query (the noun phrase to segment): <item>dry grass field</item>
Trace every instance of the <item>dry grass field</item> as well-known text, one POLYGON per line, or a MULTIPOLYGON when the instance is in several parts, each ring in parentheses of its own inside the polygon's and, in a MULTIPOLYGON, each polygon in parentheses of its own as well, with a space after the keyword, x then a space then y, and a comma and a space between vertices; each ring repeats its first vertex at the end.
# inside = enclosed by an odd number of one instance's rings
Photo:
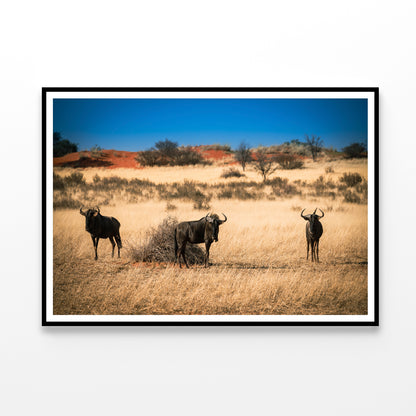
MULTIPOLYGON (((144 199, 129 204, 126 199, 114 197, 109 205, 101 207, 101 214, 117 217, 121 224, 120 232, 123 243, 120 259, 111 257, 111 243, 107 240, 100 240, 98 248, 98 261, 94 261, 94 251, 90 236, 85 230, 85 219, 76 208, 54 210, 53 225, 53 314, 160 314, 233 314, 322 315, 367 314, 367 204, 346 202, 340 197, 320 197, 303 194, 293 196, 243 200, 211 198, 209 211, 227 214, 228 221, 220 227, 219 241, 211 246, 209 269, 199 265, 181 269, 171 263, 146 263, 134 261, 131 251, 145 239, 149 228, 156 226, 169 215, 176 217, 179 221, 199 219, 207 213, 206 209, 196 210, 190 202, 183 200, 173 201, 175 208, 167 211, 167 200, 144 199), (299 215, 304 207, 310 212, 317 207, 326 212, 322 221, 324 232, 320 244, 320 263, 306 261, 305 221, 299 215)), ((111 170, 87 169, 82 171, 88 183, 95 175, 147 179, 159 183, 188 179, 215 184, 225 180, 219 178, 224 167, 218 166, 202 167, 111 170)), ((314 181, 322 175, 335 181, 345 172, 356 172, 367 178, 366 160, 308 164, 305 169, 277 172, 274 176, 286 177, 290 180, 314 181), (334 172, 326 172, 329 165, 334 172)), ((259 180, 259 176, 249 169, 245 180, 259 180)), ((64 176, 72 172, 67 169, 55 169, 55 173, 64 176)))
MULTIPOLYGON (((224 163, 216 162, 212 165, 204 166, 170 167, 172 166, 160 167, 148 167, 140 169, 118 168, 113 169, 97 168, 73 169, 75 168, 55 168, 54 172, 61 176, 66 176, 76 171, 82 172, 87 181, 91 182, 96 174, 102 177, 108 177, 117 176, 129 179, 133 179, 149 180, 158 184, 163 183, 180 182, 185 180, 204 181, 210 183, 227 181, 221 178, 221 174, 227 166, 224 163)), ((317 163, 307 160, 304 169, 284 170, 279 170, 274 176, 278 176, 292 180, 306 180, 311 181, 317 178, 321 175, 327 175, 326 168, 331 168, 334 170, 328 175, 332 178, 336 179, 345 172, 355 172, 367 178, 367 163, 361 159, 345 160, 340 159, 332 161, 324 161, 317 163)), ((239 179, 260 181, 259 175, 249 165, 245 172, 246 178, 239 179)))

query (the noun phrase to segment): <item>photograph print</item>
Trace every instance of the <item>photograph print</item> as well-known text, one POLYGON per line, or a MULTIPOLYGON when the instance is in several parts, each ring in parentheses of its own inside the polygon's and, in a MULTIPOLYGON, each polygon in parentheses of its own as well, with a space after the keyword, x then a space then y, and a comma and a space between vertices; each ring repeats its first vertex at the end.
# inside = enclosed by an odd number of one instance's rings
POLYGON ((43 258, 42 325, 378 325, 378 88, 43 88, 43 258))

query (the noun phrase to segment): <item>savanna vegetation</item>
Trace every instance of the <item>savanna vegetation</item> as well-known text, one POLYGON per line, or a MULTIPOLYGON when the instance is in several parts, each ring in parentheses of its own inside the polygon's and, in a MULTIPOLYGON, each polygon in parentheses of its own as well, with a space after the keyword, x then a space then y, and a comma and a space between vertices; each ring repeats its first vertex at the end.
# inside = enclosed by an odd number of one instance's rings
POLYGON ((155 147, 144 151, 139 151, 136 157, 137 162, 142 166, 179 166, 205 164, 205 165, 211 163, 204 159, 202 155, 189 146, 183 146, 179 147, 177 142, 175 142, 165 139, 165 140, 156 142, 155 147))
POLYGON ((60 157, 65 155, 69 153, 77 152, 78 150, 78 145, 68 140, 63 138, 60 132, 54 132, 53 135, 53 157, 60 157))
POLYGON ((54 193, 54 234, 53 245, 54 267, 54 314, 349 314, 367 314, 367 159, 330 159, 313 161, 305 157, 301 168, 283 169, 275 162, 276 169, 264 179, 254 168, 254 161, 247 164, 244 172, 236 167, 222 164, 181 166, 156 166, 143 169, 55 168, 53 177, 54 193), (220 227, 219 241, 211 246, 211 268, 202 267, 203 246, 190 246, 193 266, 189 269, 180 269, 173 264, 173 228, 178 221, 199 219, 209 211, 226 214, 229 220, 220 227), (95 262, 90 235, 85 230, 85 219, 79 213, 79 207, 100 205, 102 214, 116 217, 121 223, 120 233, 123 241, 122 259, 111 258, 111 245, 108 240, 100 240, 98 248, 99 260, 95 262), (300 217, 301 210, 313 211, 317 206, 326 213, 322 221, 324 231, 320 245, 320 264, 306 261, 305 221, 300 217))

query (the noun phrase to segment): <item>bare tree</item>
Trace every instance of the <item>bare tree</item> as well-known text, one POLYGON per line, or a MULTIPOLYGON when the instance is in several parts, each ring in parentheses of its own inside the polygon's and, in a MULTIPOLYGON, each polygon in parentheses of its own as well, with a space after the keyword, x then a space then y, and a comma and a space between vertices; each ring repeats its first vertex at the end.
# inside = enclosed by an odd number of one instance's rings
POLYGON ((253 165, 254 169, 263 177, 263 181, 266 182, 267 178, 279 168, 275 163, 274 159, 268 156, 264 148, 260 148, 255 154, 255 159, 253 165))
POLYGON ((246 164, 252 161, 251 152, 249 147, 245 142, 241 142, 239 146, 235 152, 235 158, 241 165, 244 172, 245 170, 246 164))
POLYGON ((317 156, 321 151, 323 147, 323 143, 322 139, 319 138, 321 137, 316 137, 314 134, 310 139, 308 135, 305 136, 306 141, 306 145, 310 152, 314 161, 316 160, 317 156))

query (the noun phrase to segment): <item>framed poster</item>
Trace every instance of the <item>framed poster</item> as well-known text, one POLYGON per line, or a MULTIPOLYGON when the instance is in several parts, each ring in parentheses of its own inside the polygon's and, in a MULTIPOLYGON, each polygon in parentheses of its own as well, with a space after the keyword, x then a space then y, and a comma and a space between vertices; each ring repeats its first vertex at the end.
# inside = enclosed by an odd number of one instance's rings
POLYGON ((378 325, 378 88, 43 88, 43 325, 378 325))

